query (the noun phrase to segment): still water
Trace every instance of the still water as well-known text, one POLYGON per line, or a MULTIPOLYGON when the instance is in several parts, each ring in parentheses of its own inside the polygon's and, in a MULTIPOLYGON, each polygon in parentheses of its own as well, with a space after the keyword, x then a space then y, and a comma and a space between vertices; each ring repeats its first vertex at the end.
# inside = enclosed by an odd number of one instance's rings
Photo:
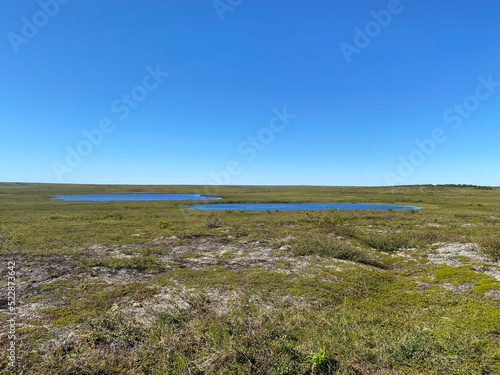
POLYGON ((419 209, 422 207, 412 206, 380 204, 357 203, 224 203, 218 204, 197 205, 187 206, 188 208, 204 210, 245 210, 260 211, 273 210, 277 209, 281 211, 294 210, 324 210, 333 208, 343 210, 378 209, 376 210, 397 209, 419 209))

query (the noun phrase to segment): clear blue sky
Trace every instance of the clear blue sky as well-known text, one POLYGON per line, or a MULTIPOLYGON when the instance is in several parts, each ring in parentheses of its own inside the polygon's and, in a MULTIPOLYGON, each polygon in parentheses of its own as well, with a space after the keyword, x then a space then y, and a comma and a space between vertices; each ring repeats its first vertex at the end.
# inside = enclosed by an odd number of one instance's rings
POLYGON ((328 1, 208 0, 125 0, 70 0, 10 1, 0 3, 0 129, 0 181, 91 183, 198 184, 226 183, 235 184, 376 185, 430 183, 460 183, 500 185, 500 49, 499 4, 498 0, 328 1), (286 109, 285 123, 275 116, 286 109), (93 133, 93 145, 82 132, 93 133))

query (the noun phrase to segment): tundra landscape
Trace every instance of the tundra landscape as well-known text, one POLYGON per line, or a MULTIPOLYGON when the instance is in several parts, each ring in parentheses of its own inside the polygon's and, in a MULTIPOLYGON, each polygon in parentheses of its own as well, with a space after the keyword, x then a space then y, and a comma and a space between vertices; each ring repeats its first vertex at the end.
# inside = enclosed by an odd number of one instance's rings
POLYGON ((318 187, 294 186, 172 186, 90 185, 0 183, 2 274, 1 320, 15 319, 15 340, 9 339, 7 329, 0 336, 3 349, 15 342, 15 351, 3 350, 0 365, 3 374, 435 374, 498 374, 500 370, 500 188, 480 186, 318 187), (208 201, 63 201, 52 198, 59 194, 150 193, 203 193, 210 190, 224 202, 324 202, 351 203, 355 202, 414 205, 422 209, 378 210, 298 210, 284 211, 200 210, 185 208, 208 201), (12 290, 15 294, 14 316, 6 292, 12 290), (9 354, 15 354, 16 368, 9 367, 9 354))

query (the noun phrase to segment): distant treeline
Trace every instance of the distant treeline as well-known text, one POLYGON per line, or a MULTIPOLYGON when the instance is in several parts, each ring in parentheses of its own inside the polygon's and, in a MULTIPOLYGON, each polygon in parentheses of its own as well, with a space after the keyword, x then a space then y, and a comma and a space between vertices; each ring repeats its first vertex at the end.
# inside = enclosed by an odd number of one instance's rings
POLYGON ((482 190, 492 190, 494 189, 490 186, 486 186, 467 184, 436 184, 438 185, 430 184, 424 184, 420 185, 396 185, 396 187, 404 187, 413 186, 420 187, 418 186, 425 187, 449 187, 468 188, 472 188, 482 190))

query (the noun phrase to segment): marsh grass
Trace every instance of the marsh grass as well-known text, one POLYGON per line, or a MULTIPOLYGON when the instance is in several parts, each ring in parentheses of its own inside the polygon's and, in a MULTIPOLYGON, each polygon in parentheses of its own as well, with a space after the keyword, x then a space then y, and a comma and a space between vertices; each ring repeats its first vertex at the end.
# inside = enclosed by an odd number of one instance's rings
POLYGON ((8 228, 2 225, 0 225, 0 245, 5 246, 12 246, 21 243, 21 234, 20 230, 11 228, 8 228))

